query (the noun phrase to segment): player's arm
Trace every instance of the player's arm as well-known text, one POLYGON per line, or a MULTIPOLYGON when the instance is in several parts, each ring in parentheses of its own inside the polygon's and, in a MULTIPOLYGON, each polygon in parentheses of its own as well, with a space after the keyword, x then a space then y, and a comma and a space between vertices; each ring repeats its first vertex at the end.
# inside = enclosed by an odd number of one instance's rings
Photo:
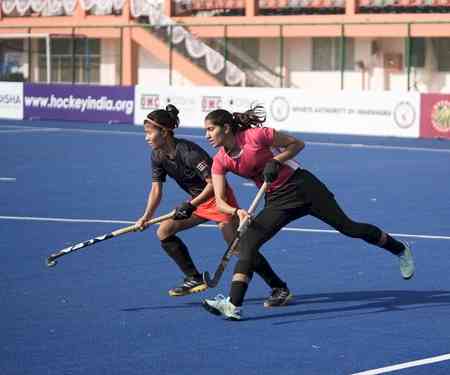
POLYGON ((205 179, 206 185, 202 192, 189 202, 194 206, 197 207, 201 204, 209 200, 214 194, 214 190, 211 177, 206 177, 205 179))
POLYGON ((226 179, 224 175, 212 174, 212 180, 214 189, 214 193, 217 206, 220 211, 226 214, 233 215, 237 215, 240 222, 246 219, 249 215, 247 211, 243 209, 229 205, 226 200, 226 188, 227 184, 226 179))
POLYGON ((191 152, 187 156, 187 164, 192 166, 195 172, 206 184, 206 185, 202 192, 191 200, 189 203, 196 207, 205 202, 214 196, 214 193, 211 176, 211 168, 209 160, 202 153, 195 150, 191 150, 191 152))
POLYGON ((147 223, 153 216, 161 201, 162 197, 162 182, 154 181, 152 185, 151 189, 148 195, 146 207, 142 216, 138 220, 135 225, 140 229, 145 229, 147 223))
POLYGON ((175 208, 174 220, 184 220, 190 218, 198 206, 210 199, 214 195, 212 183, 210 175, 211 171, 209 163, 207 158, 199 152, 195 150, 193 150, 185 155, 186 159, 185 158, 186 165, 190 166, 195 172, 206 184, 202 192, 191 200, 183 203, 175 208))
POLYGON ((274 155, 274 159, 282 163, 295 157, 305 146, 303 141, 285 133, 277 131, 274 131, 273 143, 272 146, 274 147, 283 149, 283 151, 275 156, 274 155))
POLYGON ((152 182, 152 186, 150 191, 148 195, 147 203, 143 216, 144 217, 148 220, 152 218, 155 212, 161 201, 162 197, 162 191, 163 193, 162 185, 164 185, 160 182, 152 182))
POLYGON ((224 175, 212 174, 212 181, 216 203, 219 210, 224 213, 232 215, 235 214, 236 208, 232 206, 227 203, 226 194, 226 180, 224 175))

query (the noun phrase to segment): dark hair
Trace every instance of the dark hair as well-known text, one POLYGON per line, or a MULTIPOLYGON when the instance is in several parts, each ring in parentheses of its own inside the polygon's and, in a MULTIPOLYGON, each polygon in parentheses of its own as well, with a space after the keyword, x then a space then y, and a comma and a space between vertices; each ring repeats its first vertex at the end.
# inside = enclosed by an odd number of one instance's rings
POLYGON ((205 117, 205 121, 209 121, 218 126, 222 127, 226 124, 230 125, 233 133, 251 128, 257 127, 261 127, 266 119, 266 113, 264 107, 260 105, 257 105, 242 113, 238 112, 230 113, 229 111, 222 109, 215 110, 211 112, 205 117))
POLYGON ((146 120, 144 120, 144 125, 146 121, 151 122, 157 123, 155 125, 165 129, 172 130, 179 126, 180 121, 178 117, 179 111, 174 105, 170 104, 164 109, 159 109, 155 110, 148 114, 146 120))

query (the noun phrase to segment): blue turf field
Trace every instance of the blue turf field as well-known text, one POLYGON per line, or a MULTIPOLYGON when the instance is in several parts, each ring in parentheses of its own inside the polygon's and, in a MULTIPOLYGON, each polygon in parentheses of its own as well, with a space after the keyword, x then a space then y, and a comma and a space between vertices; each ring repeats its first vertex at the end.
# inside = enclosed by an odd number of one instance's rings
MULTIPOLYGON (((295 295, 293 303, 287 307, 268 310, 261 306, 270 291, 256 278, 249 289, 244 322, 226 322, 206 313, 199 304, 202 297, 228 292, 232 263, 217 289, 198 295, 176 299, 167 296, 167 290, 181 280, 181 275, 160 248, 153 229, 107 241, 63 258, 54 269, 45 267, 45 258, 53 251, 127 225, 139 217, 143 210, 150 181, 149 154, 141 128, 121 125, 91 125, 3 121, 0 126, 0 238, 1 259, 0 292, 1 309, 0 333, 0 375, 38 375, 245 374, 321 374, 351 374, 450 353, 450 198, 450 142, 440 141, 313 135, 302 135, 308 144, 298 160, 327 184, 348 214, 356 220, 371 222, 412 242, 417 268, 416 276, 410 281, 401 280, 396 259, 382 250, 329 231, 329 227, 309 217, 295 222, 264 247, 264 253, 287 282, 295 295)), ((181 234, 201 270, 214 270, 225 248, 218 230, 211 226, 202 226, 181 234)), ((399 370, 400 374, 450 375, 450 360, 399 370)), ((182 191, 169 181, 158 215, 166 213, 186 197, 182 191)), ((248 206, 257 189, 234 176, 231 180, 242 206, 248 206)), ((200 131, 180 128, 177 136, 194 140, 211 152, 200 131)))

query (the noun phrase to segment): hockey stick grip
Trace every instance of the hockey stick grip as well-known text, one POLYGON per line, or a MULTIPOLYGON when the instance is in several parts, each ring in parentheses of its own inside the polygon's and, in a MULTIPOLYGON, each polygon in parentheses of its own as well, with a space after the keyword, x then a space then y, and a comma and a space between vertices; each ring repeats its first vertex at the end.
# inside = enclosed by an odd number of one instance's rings
POLYGON ((170 219, 174 216, 175 212, 175 210, 174 210, 169 213, 152 219, 150 220, 145 224, 150 225, 151 225, 159 223, 166 220, 170 219))
POLYGON ((237 230, 239 234, 243 231, 257 207, 259 203, 266 191, 268 186, 267 182, 264 182, 263 184, 257 193, 250 206, 247 212, 248 212, 249 216, 244 219, 240 224, 237 230))

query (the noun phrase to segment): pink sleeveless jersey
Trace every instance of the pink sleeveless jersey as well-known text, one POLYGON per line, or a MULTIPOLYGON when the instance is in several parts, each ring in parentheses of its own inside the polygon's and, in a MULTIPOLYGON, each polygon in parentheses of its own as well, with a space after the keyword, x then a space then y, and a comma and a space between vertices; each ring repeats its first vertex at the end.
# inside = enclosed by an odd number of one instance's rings
MULTIPOLYGON (((275 130, 271 128, 253 128, 239 132, 235 134, 237 144, 242 151, 238 156, 231 158, 225 151, 223 146, 213 158, 212 174, 220 175, 224 175, 229 171, 240 176, 254 181, 259 188, 263 182, 263 178, 262 174, 266 163, 281 151, 272 148, 274 138, 275 130)), ((270 186, 268 190, 270 192, 275 190, 284 184, 299 166, 295 161, 291 160, 284 163, 280 170, 278 177, 270 186)))

